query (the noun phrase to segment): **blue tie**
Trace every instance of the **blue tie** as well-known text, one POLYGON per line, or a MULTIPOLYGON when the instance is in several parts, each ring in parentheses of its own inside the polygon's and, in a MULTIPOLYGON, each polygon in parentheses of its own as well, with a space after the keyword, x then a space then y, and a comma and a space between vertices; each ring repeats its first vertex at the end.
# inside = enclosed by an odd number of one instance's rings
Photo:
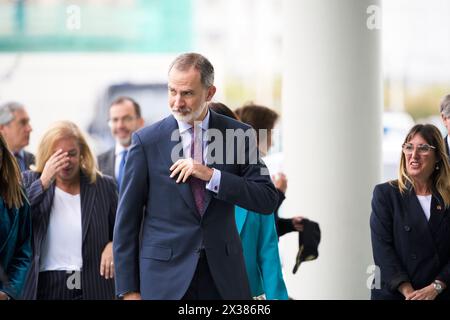
POLYGON ((117 180, 118 188, 120 192, 120 190, 122 181, 124 173, 124 169, 126 161, 128 151, 126 148, 123 152, 122 150, 122 157, 121 161, 119 165, 119 170, 117 180))

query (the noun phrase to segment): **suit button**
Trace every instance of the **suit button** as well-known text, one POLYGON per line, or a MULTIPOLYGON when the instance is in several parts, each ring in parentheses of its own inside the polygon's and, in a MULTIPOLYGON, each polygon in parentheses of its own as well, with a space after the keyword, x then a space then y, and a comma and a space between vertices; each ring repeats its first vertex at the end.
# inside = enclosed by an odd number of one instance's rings
POLYGON ((408 226, 406 225, 405 224, 404 229, 407 233, 408 232, 412 229, 408 226))
POLYGON ((417 258, 416 254, 411 254, 411 259, 416 260, 417 258))

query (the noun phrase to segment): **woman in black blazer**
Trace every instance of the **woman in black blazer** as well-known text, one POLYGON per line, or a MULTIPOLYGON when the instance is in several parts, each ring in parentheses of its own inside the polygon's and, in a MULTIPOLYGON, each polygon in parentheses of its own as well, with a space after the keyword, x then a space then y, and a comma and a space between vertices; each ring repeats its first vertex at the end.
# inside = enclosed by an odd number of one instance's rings
POLYGON ((372 299, 396 299, 419 300, 449 299, 450 295, 447 287, 450 283, 450 169, 442 136, 434 125, 415 125, 408 134, 402 146, 403 151, 401 157, 398 180, 378 185, 374 188, 370 224, 374 261, 380 271, 375 278, 372 291, 372 299))
POLYGON ((32 216, 34 260, 26 282, 24 295, 26 299, 64 300, 85 299, 114 299, 114 294, 112 245, 113 231, 118 198, 114 180, 110 177, 99 174, 96 168, 95 159, 83 135, 77 126, 71 122, 62 121, 53 125, 45 134, 38 148, 36 170, 24 172, 24 183, 30 199, 32 216))

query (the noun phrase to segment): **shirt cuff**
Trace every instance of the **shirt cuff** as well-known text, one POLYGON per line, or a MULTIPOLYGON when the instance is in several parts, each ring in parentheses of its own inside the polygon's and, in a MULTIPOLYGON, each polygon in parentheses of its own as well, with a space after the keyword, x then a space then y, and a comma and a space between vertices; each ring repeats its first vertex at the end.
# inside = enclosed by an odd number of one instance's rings
POLYGON ((214 168, 212 168, 213 170, 213 174, 209 182, 207 183, 206 188, 207 189, 215 193, 216 194, 218 194, 220 185, 221 175, 221 171, 218 170, 214 168))

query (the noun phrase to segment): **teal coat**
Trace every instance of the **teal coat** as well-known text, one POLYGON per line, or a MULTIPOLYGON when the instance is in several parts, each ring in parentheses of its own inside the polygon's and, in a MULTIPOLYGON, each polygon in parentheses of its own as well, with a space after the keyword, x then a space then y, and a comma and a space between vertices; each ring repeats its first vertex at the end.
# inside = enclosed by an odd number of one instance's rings
POLYGON ((262 215, 236 206, 235 211, 236 225, 241 238, 245 262, 251 291, 253 297, 265 294, 267 299, 272 300, 276 299, 283 300, 288 299, 288 296, 282 273, 278 247, 278 238, 275 225, 274 215, 262 215))
POLYGON ((0 266, 3 271, 2 275, 7 277, 9 283, 0 282, 0 290, 8 294, 12 299, 16 299, 20 298, 22 289, 32 260, 31 235, 31 220, 29 204, 25 200, 25 204, 20 208, 8 209, 2 198, 0 196, 0 266))

